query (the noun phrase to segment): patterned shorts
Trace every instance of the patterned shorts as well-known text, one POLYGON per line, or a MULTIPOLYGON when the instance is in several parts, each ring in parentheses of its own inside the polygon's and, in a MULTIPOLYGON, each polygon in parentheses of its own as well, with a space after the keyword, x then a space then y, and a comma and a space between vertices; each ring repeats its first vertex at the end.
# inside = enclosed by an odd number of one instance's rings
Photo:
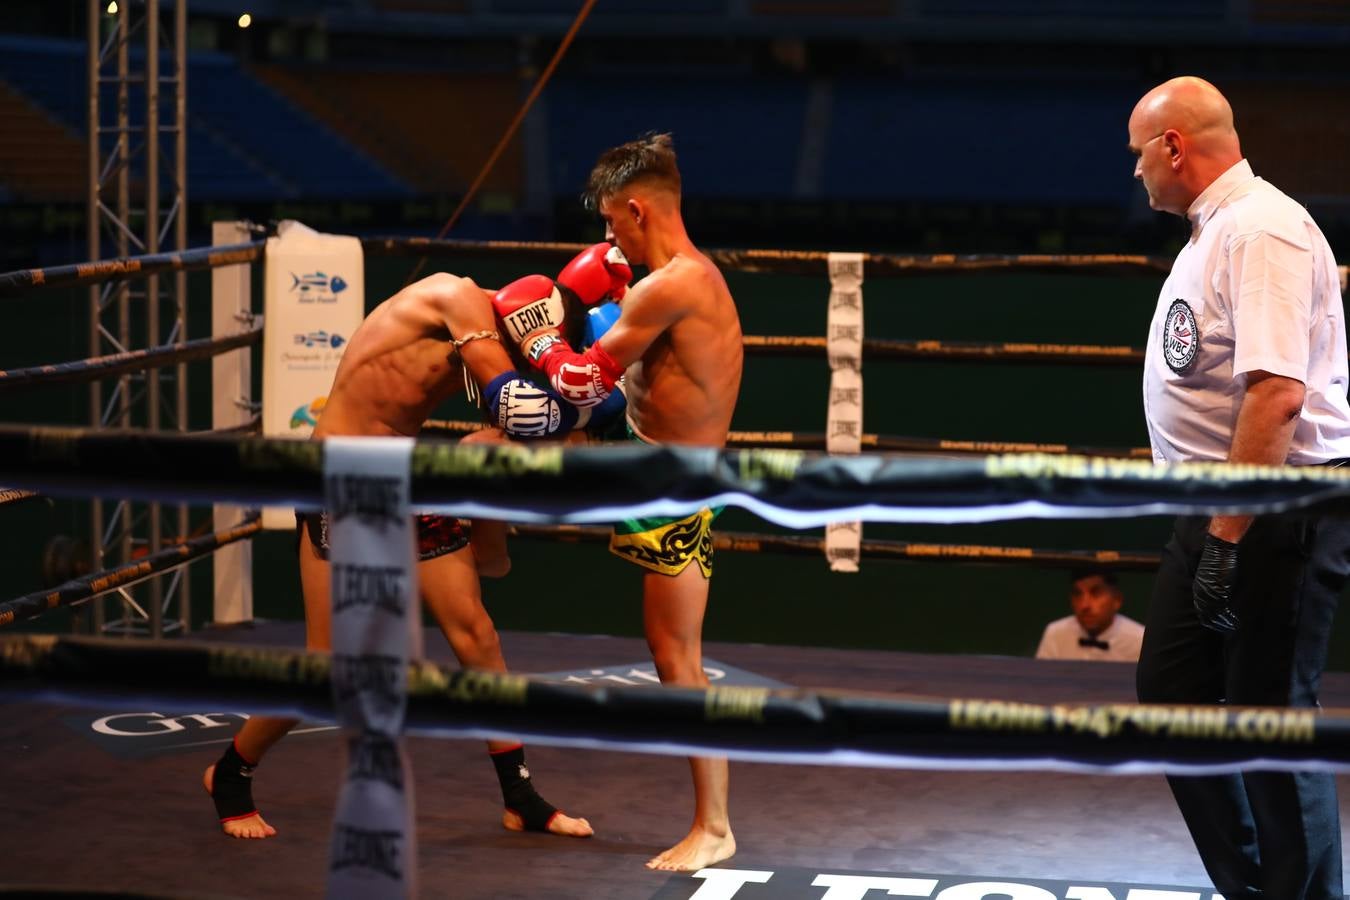
POLYGON ((705 578, 711 578, 713 569, 713 554, 712 523, 721 511, 704 508, 684 518, 656 517, 625 520, 614 527, 609 546, 610 552, 652 571, 671 576, 678 575, 693 561, 697 562, 705 578))
MULTIPOLYGON (((429 514, 415 516, 418 561, 426 561, 455 552, 467 546, 469 542, 469 530, 460 519, 439 515, 429 514)), ((302 513, 296 512, 296 550, 299 551, 301 530, 307 529, 311 543, 321 559, 329 559, 328 525, 326 513, 302 513)))

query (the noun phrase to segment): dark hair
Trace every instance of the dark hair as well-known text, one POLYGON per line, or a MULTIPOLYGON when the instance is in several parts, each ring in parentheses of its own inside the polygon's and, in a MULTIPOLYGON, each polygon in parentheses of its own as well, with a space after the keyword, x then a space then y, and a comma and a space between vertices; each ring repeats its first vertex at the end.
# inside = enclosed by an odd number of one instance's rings
POLYGON ((1070 573, 1070 582, 1073 583, 1083 579, 1096 576, 1101 577, 1106 584, 1113 586, 1118 586, 1117 573, 1112 569, 1098 565, 1088 565, 1072 569, 1070 573))
POLYGON ((582 199, 587 209, 595 211, 603 200, 613 196, 631 184, 644 181, 652 182, 680 194, 681 180, 677 165, 672 134, 648 132, 637 139, 607 150, 601 154, 590 174, 582 199))

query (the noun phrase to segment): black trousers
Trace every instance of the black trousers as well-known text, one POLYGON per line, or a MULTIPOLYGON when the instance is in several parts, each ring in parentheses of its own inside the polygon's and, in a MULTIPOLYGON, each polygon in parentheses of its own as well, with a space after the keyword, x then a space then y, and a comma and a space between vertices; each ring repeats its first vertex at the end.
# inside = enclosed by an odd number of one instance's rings
MULTIPOLYGON (((1332 622, 1340 594, 1350 574, 1350 518, 1291 514, 1258 516, 1240 544, 1235 603, 1241 623, 1236 633, 1226 636, 1203 628, 1197 620, 1190 591, 1209 517, 1177 518, 1153 591, 1137 674, 1137 691, 1140 702, 1316 707, 1332 622)), ((1213 885, 1228 899, 1260 897, 1272 900, 1343 900, 1340 827, 1334 775, 1327 773, 1251 771, 1232 775, 1167 778, 1213 885)))

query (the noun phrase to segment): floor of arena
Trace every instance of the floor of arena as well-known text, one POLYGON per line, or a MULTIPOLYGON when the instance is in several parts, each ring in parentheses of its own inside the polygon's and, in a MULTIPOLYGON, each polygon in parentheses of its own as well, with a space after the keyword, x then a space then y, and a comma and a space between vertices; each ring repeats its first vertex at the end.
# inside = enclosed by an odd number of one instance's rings
MULTIPOLYGON (((979 882, 1039 885, 1047 894, 1007 889, 990 897, 1066 897, 1074 886, 1104 886, 1115 900, 1125 900, 1129 886, 1191 888, 1174 896, 1210 899, 1206 878, 1161 776, 1114 777, 1028 772, 937 772, 732 763, 732 820, 740 852, 722 867, 773 873, 768 880, 717 894, 742 900, 821 897, 825 889, 811 884, 823 873, 937 878, 933 897, 949 886, 979 882)), ((239 721, 225 714, 163 718, 135 703, 105 711, 9 702, 0 724, 0 751, 7 762, 1 817, 0 885, 11 890, 27 885, 208 898, 321 896, 326 872, 330 821, 340 775, 337 738, 330 729, 298 734, 279 745, 258 770, 255 795, 279 836, 267 841, 234 841, 220 835, 199 779, 239 721)), ((532 746, 529 766, 544 796, 596 826, 596 837, 584 840, 505 832, 499 825, 500 795, 480 741, 412 738, 422 896, 472 898, 692 898, 709 881, 646 870, 642 863, 683 835, 693 806, 686 764, 679 758, 532 746)), ((945 656, 714 643, 705 648, 710 665, 726 668, 729 678, 798 686, 1051 702, 1132 700, 1132 665, 1040 662, 1021 658, 945 656)), ((522 673, 622 673, 649 665, 644 642, 623 638, 507 633, 503 637, 508 660, 522 673)), ((211 639, 297 645, 302 632, 294 623, 210 632, 211 639)), ((1323 702, 1350 707, 1350 674, 1328 673, 1323 702)), ((427 634, 432 657, 447 656, 438 634, 427 634)), ((947 896, 984 897, 986 889, 969 888, 947 896)))

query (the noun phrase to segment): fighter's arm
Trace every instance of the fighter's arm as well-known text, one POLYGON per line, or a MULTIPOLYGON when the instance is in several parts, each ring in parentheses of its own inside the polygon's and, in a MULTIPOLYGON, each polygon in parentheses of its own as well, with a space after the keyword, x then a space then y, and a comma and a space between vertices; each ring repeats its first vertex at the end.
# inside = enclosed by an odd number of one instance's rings
POLYGON ((501 342, 492 305, 492 294, 480 288, 470 279, 439 273, 417 283, 412 288, 420 288, 419 301, 450 332, 453 351, 477 386, 494 424, 514 437, 531 438, 564 435, 572 428, 583 426, 590 413, 583 415, 552 393, 538 388, 518 373, 501 342))
POLYGON ((458 344, 456 348, 461 361, 477 385, 486 386, 498 376, 513 369, 512 361, 499 339, 486 337, 464 340, 473 335, 494 335, 498 329, 491 303, 493 293, 479 287, 470 279, 444 273, 436 273, 417 282, 408 289, 417 292, 418 306, 440 327, 444 327, 458 344))
POLYGON ((677 291, 671 290, 660 277, 640 282, 624 297, 619 318, 601 339, 584 352, 576 352, 560 334, 562 303, 552 280, 544 276, 527 276, 497 293, 494 304, 512 339, 519 341, 523 353, 547 376, 551 384, 566 401, 584 409, 605 402, 628 367, 639 359, 655 340, 686 313, 677 291))
POLYGON ((685 315, 687 307, 681 300, 679 292, 673 289, 668 279, 649 279, 639 282, 631 289, 621 305, 621 315, 597 343, 602 344, 606 353, 625 370, 639 359, 655 341, 685 315))

